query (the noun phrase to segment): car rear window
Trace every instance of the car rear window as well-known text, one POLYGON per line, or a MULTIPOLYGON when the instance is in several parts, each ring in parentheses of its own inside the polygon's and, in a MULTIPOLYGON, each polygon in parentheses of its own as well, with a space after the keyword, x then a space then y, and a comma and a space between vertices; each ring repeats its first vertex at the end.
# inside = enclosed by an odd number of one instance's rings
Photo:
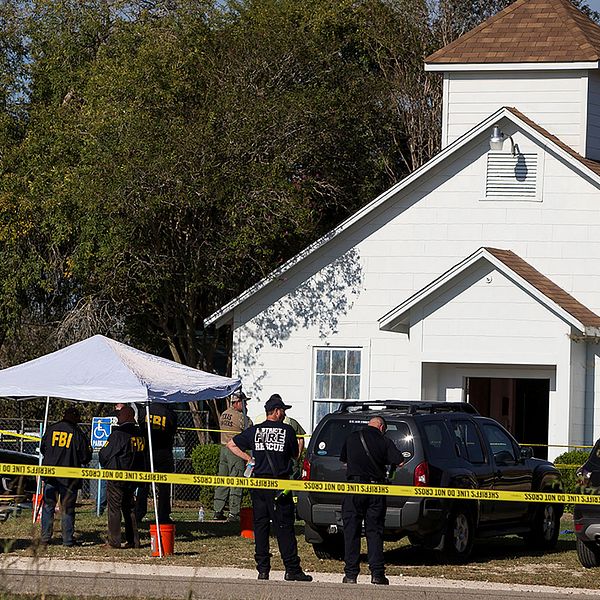
MULTIPOLYGON (((341 449, 346 439, 352 432, 368 426, 369 419, 339 419, 331 419, 324 424, 315 441, 314 450, 315 454, 322 456, 329 456, 340 457, 341 449)), ((413 439, 408 425, 404 422, 393 422, 387 421, 388 426, 386 436, 390 438, 398 449, 404 453, 408 453, 412 456, 414 450, 413 445, 413 439)))
POLYGON ((386 434, 392 441, 397 448, 403 455, 406 460, 414 455, 414 448, 413 435, 407 423, 405 422, 388 422, 388 428, 386 434))
POLYGON ((425 442, 425 449, 427 454, 430 459, 445 459, 452 458, 455 454, 454 445, 451 441, 447 430, 443 422, 427 422, 422 425, 425 442))

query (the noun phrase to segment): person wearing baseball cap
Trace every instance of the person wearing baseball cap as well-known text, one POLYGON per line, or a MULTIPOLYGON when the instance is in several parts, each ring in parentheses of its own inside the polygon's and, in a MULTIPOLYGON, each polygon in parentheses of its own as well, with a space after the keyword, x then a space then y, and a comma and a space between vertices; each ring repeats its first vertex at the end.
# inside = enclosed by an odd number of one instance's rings
POLYGON ((265 404, 265 413, 268 415, 273 409, 279 408, 284 410, 291 409, 291 405, 287 405, 283 402, 282 397, 278 394, 273 394, 265 404))
MULTIPOLYGON (((299 456, 299 449, 296 434, 291 426, 283 422, 286 410, 292 407, 284 403, 279 394, 273 394, 265 404, 266 420, 243 431, 228 442, 227 448, 246 463, 252 459, 248 451, 252 451, 255 461, 253 478, 289 479, 292 461, 299 456)), ((250 490, 253 508, 255 543, 255 556, 259 580, 268 580, 270 571, 269 533, 271 521, 275 531, 281 557, 285 567, 285 580, 307 582, 312 581, 312 577, 302 571, 298 553, 294 527, 295 517, 295 508, 292 494, 275 490, 258 488, 250 490)))
MULTIPOLYGON (((243 477, 246 462, 234 454, 227 448, 227 444, 236 434, 252 426, 252 422, 246 415, 245 405, 248 398, 242 390, 238 389, 230 396, 230 407, 222 413, 219 419, 220 439, 221 445, 218 475, 225 476, 243 477)), ((214 500, 214 519, 220 521, 239 521, 242 493, 242 488, 235 488, 220 486, 215 489, 214 500), (225 517, 224 510, 229 501, 229 515, 225 517)))

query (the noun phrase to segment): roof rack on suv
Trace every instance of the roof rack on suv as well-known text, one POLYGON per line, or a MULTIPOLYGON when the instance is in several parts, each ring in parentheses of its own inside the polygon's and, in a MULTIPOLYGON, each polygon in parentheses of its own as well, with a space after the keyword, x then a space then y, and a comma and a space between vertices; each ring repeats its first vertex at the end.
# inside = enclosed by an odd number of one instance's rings
POLYGON ((421 401, 381 400, 367 401, 345 402, 338 408, 339 412, 348 412, 352 410, 370 410, 377 409, 386 410, 386 409, 404 412, 409 414, 424 413, 455 412, 462 412, 472 414, 479 414, 476 408, 471 404, 464 402, 451 402, 435 401, 431 402, 421 401))

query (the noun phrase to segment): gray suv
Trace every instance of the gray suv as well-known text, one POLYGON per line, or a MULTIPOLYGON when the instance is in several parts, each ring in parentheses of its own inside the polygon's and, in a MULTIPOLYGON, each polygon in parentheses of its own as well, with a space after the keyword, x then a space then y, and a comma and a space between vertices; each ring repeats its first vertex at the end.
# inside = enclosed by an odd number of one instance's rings
MULTIPOLYGON (((388 423, 387 435, 404 455, 405 463, 391 477, 391 484, 421 487, 447 487, 469 489, 561 492, 560 472, 549 461, 533 458, 532 448, 521 448, 512 435, 493 419, 480 416, 471 404, 463 403, 405 401, 389 400, 345 403, 336 411, 325 416, 313 432, 303 465, 303 479, 318 481, 345 481, 345 465, 338 460, 344 440, 351 432, 366 426, 372 416, 383 416, 388 423)), ((540 549, 554 548, 558 537, 560 520, 564 508, 561 504, 443 499, 426 497, 388 497, 385 525, 386 538, 397 539, 407 536, 411 543, 441 550, 451 559, 459 561, 468 558, 475 538, 514 534, 521 535, 530 546, 540 549)), ((342 494, 302 491, 298 496, 297 513, 305 522, 305 536, 319 558, 342 558, 343 552, 341 506, 342 494)))

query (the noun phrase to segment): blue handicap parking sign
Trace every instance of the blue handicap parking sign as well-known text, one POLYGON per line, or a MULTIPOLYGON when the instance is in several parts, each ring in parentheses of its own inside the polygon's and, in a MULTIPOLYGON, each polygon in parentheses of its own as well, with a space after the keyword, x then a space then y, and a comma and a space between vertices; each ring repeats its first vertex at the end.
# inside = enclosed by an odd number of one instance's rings
POLYGON ((98 449, 104 446, 111 432, 112 425, 117 420, 113 417, 93 417, 92 421, 91 438, 91 444, 93 449, 98 449))

